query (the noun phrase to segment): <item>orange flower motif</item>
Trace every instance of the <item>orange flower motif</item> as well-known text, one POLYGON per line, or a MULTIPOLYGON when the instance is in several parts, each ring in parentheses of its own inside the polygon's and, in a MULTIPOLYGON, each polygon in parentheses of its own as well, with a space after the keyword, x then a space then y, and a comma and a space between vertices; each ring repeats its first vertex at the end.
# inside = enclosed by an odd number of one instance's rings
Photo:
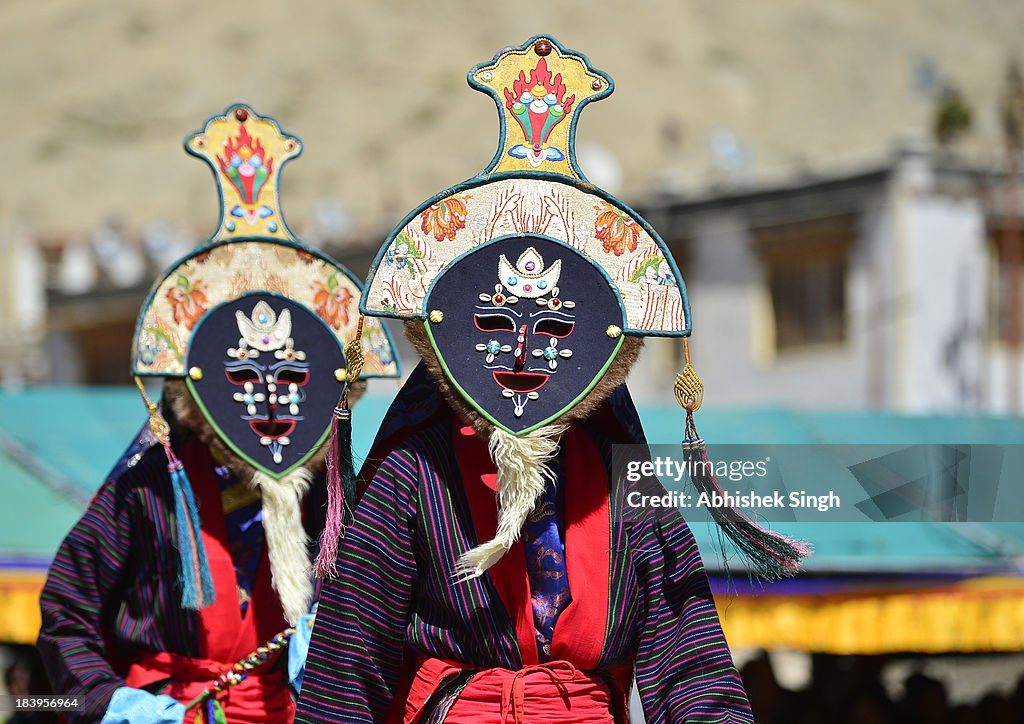
POLYGON ((594 208, 600 212, 595 221, 595 237, 602 242, 604 251, 613 253, 618 257, 627 251, 627 247, 630 252, 636 251, 642 231, 641 227, 631 217, 606 203, 594 208))
POLYGON ((193 282, 183 275, 178 275, 175 286, 168 291, 166 296, 170 304, 175 322, 184 325, 186 329, 192 329, 210 306, 206 297, 207 285, 201 281, 193 282))
POLYGON ((353 299, 351 292, 338 281, 338 272, 328 278, 326 283, 318 279, 313 282, 315 312, 328 324, 333 328, 337 330, 348 324, 350 316, 350 303, 353 299))
POLYGON ((465 227, 467 212, 466 204, 456 196, 451 196, 432 205, 421 214, 421 228, 424 233, 432 234, 438 242, 446 239, 453 240, 458 231, 465 227))

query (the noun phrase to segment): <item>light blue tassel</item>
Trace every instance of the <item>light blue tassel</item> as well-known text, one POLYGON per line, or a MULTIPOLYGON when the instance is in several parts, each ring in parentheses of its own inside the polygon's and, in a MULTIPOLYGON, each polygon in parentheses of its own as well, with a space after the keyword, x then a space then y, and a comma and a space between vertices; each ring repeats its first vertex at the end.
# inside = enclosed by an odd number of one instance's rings
POLYGON ((198 511, 191 485, 180 461, 174 461, 169 467, 175 504, 175 513, 180 560, 179 579, 182 589, 182 606, 187 609, 198 610, 213 603, 215 599, 215 592, 204 546, 199 535, 200 525, 198 511), (197 561, 200 581, 196 580, 196 565, 197 561))

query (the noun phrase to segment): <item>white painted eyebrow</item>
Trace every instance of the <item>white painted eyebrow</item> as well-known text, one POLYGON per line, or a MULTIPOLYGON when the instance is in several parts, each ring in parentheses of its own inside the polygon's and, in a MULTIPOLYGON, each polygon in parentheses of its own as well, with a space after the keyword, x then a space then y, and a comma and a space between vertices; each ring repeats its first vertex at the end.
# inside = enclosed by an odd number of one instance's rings
POLYGON ((510 312, 517 317, 523 317, 522 313, 505 306, 485 306, 475 305, 477 310, 489 311, 501 313, 510 312))
POLYGON ((532 313, 528 317, 532 318, 540 314, 562 314, 570 318, 569 319, 574 321, 575 317, 574 314, 555 310, 546 309, 542 309, 532 313))

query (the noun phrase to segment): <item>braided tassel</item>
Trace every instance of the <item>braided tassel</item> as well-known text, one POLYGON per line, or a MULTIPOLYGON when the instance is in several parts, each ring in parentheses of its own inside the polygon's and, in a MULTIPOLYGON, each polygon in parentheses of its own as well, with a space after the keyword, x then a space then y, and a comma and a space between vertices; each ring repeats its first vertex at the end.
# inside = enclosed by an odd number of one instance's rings
POLYGON ((218 677, 198 696, 185 706, 186 712, 199 708, 194 722, 206 724, 225 724, 224 712, 217 698, 223 692, 247 679, 252 672, 275 660, 281 651, 287 646, 295 632, 294 628, 290 627, 275 635, 274 637, 257 648, 218 677), (205 715, 206 721, 200 718, 205 715))
POLYGON ((321 535, 318 554, 313 567, 314 574, 319 578, 337 577, 337 549, 345 528, 346 520, 350 513, 349 505, 355 501, 356 487, 354 464, 351 439, 352 435, 351 412, 348 399, 351 388, 361 373, 364 360, 362 345, 362 331, 365 317, 360 316, 355 336, 345 347, 345 358, 348 366, 345 371, 344 386, 341 397, 333 415, 326 459, 327 509, 324 531, 321 535))
POLYGON ((192 488, 181 462, 174 453, 170 443, 169 426, 161 414, 158 406, 148 396, 140 379, 135 376, 135 382, 142 396, 149 414, 149 427, 154 436, 164 449, 174 498, 176 531, 180 558, 179 581, 182 591, 181 606, 186 609, 198 610, 213 603, 215 599, 215 592, 204 546, 202 541, 199 515, 192 488))
MULTIPOLYGON (((754 565, 760 578, 772 580, 792 575, 798 571, 800 562, 813 552, 808 544, 790 539, 760 526, 740 510, 729 506, 708 507, 710 514, 723 532, 754 565)), ((684 338, 685 368, 676 378, 674 389, 677 400, 686 412, 685 435, 682 444, 684 458, 690 471, 691 480, 699 493, 724 496, 724 491, 714 473, 714 466, 708 457, 704 440, 698 434, 694 420, 694 412, 700 407, 703 396, 703 387, 690 362, 688 339, 684 338)))
POLYGON ((227 724, 226 716, 222 706, 219 701, 212 697, 207 699, 201 707, 194 720, 194 724, 227 724))

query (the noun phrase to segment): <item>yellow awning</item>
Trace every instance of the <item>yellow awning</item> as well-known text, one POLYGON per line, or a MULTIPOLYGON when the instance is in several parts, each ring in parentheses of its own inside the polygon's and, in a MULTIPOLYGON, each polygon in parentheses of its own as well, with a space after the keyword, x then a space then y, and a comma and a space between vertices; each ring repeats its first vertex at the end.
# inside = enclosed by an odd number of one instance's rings
POLYGON ((928 588, 898 591, 870 591, 829 595, 800 595, 720 596, 715 599, 730 646, 769 649, 784 648, 835 654, 879 654, 901 652, 983 652, 1024 650, 1024 578, 994 576, 975 578, 928 588))
POLYGON ((39 597, 46 575, 40 572, 0 571, 0 642, 24 644, 35 644, 41 624, 39 597))

